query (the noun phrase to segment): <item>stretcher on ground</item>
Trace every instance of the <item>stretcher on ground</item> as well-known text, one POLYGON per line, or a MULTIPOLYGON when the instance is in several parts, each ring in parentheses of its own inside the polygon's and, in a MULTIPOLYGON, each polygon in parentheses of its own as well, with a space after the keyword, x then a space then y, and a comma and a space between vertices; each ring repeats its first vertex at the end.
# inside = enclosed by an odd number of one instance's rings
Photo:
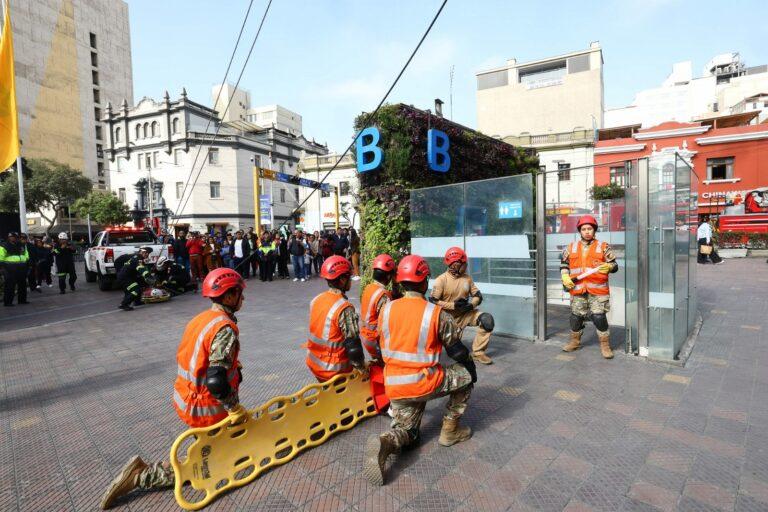
POLYGON ((363 419, 375 415, 389 404, 383 393, 383 375, 380 367, 372 367, 369 374, 357 372, 337 376, 327 382, 308 385, 292 395, 275 397, 260 407, 250 411, 248 420, 234 426, 228 418, 210 427, 189 429, 172 444, 170 460, 175 473, 175 498, 181 507, 188 510, 198 510, 208 505, 224 492, 248 484, 269 468, 287 463, 304 450, 322 444, 334 433, 350 429, 363 419))

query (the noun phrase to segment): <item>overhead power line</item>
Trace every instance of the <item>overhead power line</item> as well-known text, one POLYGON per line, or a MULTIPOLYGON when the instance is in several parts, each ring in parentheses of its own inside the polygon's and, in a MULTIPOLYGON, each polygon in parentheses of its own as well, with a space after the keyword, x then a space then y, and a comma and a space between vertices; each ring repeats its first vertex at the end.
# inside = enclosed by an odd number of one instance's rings
MULTIPOLYGON (((185 194, 188 188, 189 182, 193 174, 202 148, 205 143, 205 137, 211 122, 211 118, 209 118, 202 141, 200 143, 194 160, 181 195, 179 211, 174 214, 172 219, 175 220, 182 214, 191 197, 197 182, 208 157, 210 150, 209 146, 195 178, 185 199, 185 194)), ((237 89, 253 52, 256 43, 258 39, 271 6, 273 0, 269 0, 262 17, 257 31, 250 46, 249 50, 241 69, 234 87, 237 89)), ((214 103, 214 107, 218 103, 223 87, 225 83, 248 17, 254 0, 251 0, 240 30, 236 44, 231 56, 227 69, 216 99, 214 103)), ((220 115, 223 120, 235 96, 230 97, 224 110, 220 115)), ((218 123, 215 132, 211 138, 211 142, 215 141, 223 123, 218 123)))

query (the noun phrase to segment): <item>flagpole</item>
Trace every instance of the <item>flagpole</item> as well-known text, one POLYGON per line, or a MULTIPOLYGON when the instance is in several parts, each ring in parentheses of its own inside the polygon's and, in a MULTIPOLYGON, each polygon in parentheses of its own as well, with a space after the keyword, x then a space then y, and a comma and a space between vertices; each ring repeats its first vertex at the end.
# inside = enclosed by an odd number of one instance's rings
POLYGON ((20 229, 21 233, 26 233, 27 229, 26 212, 26 207, 24 195, 23 171, 22 159, 20 155, 16 160, 17 166, 18 189, 19 195, 19 207, 20 229))

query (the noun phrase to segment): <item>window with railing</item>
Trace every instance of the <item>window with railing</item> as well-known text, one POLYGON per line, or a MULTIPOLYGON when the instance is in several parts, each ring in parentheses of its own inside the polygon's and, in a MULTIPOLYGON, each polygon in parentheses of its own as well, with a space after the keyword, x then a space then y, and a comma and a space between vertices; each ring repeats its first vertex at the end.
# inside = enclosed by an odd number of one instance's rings
POLYGON ((624 166, 610 167, 610 183, 624 187, 625 185, 626 170, 624 166))

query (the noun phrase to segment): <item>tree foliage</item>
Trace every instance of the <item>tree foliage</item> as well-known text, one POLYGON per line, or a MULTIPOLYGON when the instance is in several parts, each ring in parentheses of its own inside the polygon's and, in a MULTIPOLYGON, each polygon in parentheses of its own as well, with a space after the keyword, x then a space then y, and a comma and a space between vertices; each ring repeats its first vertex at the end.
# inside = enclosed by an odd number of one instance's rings
MULTIPOLYGON (((73 204, 76 200, 85 196, 92 190, 92 182, 80 172, 66 164, 47 159, 27 159, 24 169, 24 192, 26 208, 30 211, 37 211, 48 223, 47 232, 55 225, 62 208, 73 204)), ((4 174, 0 183, 0 210, 18 212, 19 199, 16 170, 4 174)))
MULTIPOLYGON (((397 259, 410 252, 411 229, 410 194, 413 189, 529 173, 534 173, 538 167, 538 157, 533 153, 492 138, 453 122, 403 104, 382 106, 372 124, 378 127, 381 137, 378 145, 384 152, 381 168, 359 175, 361 186, 358 196, 362 227, 364 231, 361 258, 363 270, 368 269, 373 258, 378 254, 387 253, 397 259), (451 170, 446 173, 431 172, 427 165, 427 132, 429 128, 436 128, 446 133, 450 140, 451 170)), ((356 133, 363 129, 368 116, 364 113, 355 119, 354 128, 356 133)), ((367 272, 364 276, 364 285, 370 278, 367 272)), ((449 221, 450 229, 454 229, 455 221, 449 221)), ((440 214, 436 206, 435 215, 440 214)))
POLYGON ((590 195, 593 200, 605 200, 623 198, 625 195, 625 189, 621 186, 615 183, 611 183, 607 185, 594 185, 590 190, 590 195))
POLYGON ((128 207, 117 197, 112 193, 94 190, 87 196, 76 201, 73 207, 78 216, 84 218, 89 215, 92 220, 98 224, 105 225, 115 225, 122 224, 131 220, 128 207))

